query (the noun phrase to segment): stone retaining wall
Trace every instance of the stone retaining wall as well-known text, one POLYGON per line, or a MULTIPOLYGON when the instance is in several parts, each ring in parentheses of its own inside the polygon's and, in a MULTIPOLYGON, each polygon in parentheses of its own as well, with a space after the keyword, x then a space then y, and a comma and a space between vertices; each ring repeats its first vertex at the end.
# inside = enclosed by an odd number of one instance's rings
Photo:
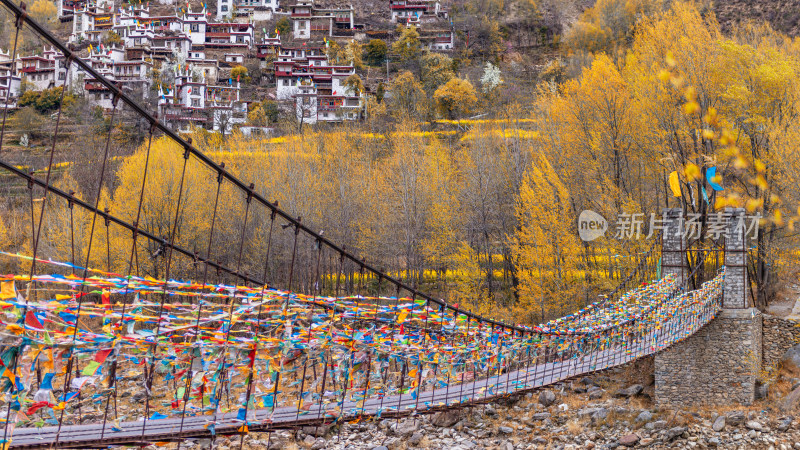
POLYGON ((750 405, 754 400, 756 383, 762 359, 762 314, 755 308, 742 309, 726 309, 700 331, 655 356, 655 373, 656 403, 664 405, 692 405, 705 404, 714 405, 735 404, 750 405))
POLYGON ((796 321, 764 314, 763 317, 763 352, 762 369, 768 371, 772 371, 778 368, 778 365, 787 350, 800 342, 800 322, 796 321))

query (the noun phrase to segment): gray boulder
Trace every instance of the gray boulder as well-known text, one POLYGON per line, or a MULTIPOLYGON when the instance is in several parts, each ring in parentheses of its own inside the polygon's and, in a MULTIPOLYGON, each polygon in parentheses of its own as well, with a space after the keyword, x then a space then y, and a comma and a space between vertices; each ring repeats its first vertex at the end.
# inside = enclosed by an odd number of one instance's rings
POLYGON ((451 427, 457 423, 461 420, 461 411, 457 410, 447 410, 438 413, 434 415, 431 421, 432 424, 438 427, 451 427))
POLYGON ((310 435, 316 437, 323 437, 329 432, 330 426, 326 425, 319 425, 317 426, 307 426, 302 428, 302 430, 305 434, 310 435))
POLYGON ((757 431, 763 431, 763 427, 761 423, 753 420, 754 421, 747 421, 745 425, 747 427, 746 428, 757 431))
POLYGON ((678 426, 680 427, 674 427, 664 431, 663 434, 663 440, 666 442, 672 441, 674 439, 682 435, 688 428, 678 426))
POLYGON ((797 405, 800 400, 800 386, 793 390, 782 399, 779 405, 780 410, 785 412, 793 410, 797 405))
POLYGON ((643 386, 639 384, 635 384, 620 390, 615 394, 615 397, 624 398, 628 398, 633 397, 640 394, 643 390, 643 386))
POLYGON ((791 427, 792 419, 791 417, 785 417, 778 419, 776 427, 777 430, 781 432, 785 432, 786 431, 791 427))
POLYGON ((598 418, 605 418, 608 414, 608 409, 601 407, 587 407, 576 412, 579 417, 584 417, 588 416, 593 419, 598 418))
POLYGON ((731 411, 726 414, 726 423, 733 426, 737 426, 743 424, 745 420, 744 412, 740 411, 731 411))
POLYGON ((417 423, 413 420, 409 420, 407 419, 397 424, 392 426, 391 429, 399 436, 407 436, 412 434, 416 432, 419 428, 417 423))
POLYGON ((593 389, 595 390, 590 389, 588 394, 588 398, 591 400, 597 400, 602 398, 605 393, 604 389, 599 388, 593 389))
POLYGON ((635 421, 638 422, 648 422, 652 420, 653 416, 651 412, 646 410, 644 410, 636 417, 635 421))
POLYGON ((618 441, 619 445, 627 447, 633 447, 637 445, 640 440, 639 436, 635 434, 629 434, 621 437, 618 441))
POLYGON ((659 420, 659 421, 652 422, 645 424, 645 428, 649 430, 658 430, 665 429, 667 425, 667 421, 663 420, 659 420))
POLYGON ((538 402, 543 406, 547 407, 551 405, 555 402, 556 398, 555 394, 549 390, 543 390, 539 395, 538 402))
POLYGON ((789 364, 794 366, 800 368, 800 344, 797 344, 786 351, 783 356, 781 362, 785 365, 789 364))
POLYGON ((726 424, 726 420, 725 416, 722 415, 717 417, 714 421, 712 425, 712 429, 716 432, 720 432, 724 429, 726 424))
POLYGON ((536 421, 541 421, 547 419, 551 417, 551 414, 548 412, 542 412, 540 413, 536 413, 531 416, 531 420, 536 421))

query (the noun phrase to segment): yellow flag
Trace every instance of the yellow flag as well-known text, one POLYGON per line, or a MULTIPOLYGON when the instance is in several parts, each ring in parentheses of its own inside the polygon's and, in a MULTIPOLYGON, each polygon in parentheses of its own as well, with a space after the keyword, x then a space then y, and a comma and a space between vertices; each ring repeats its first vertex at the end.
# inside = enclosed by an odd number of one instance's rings
POLYGON ((682 193, 680 187, 679 177, 677 171, 673 171, 669 176, 669 184, 675 198, 676 197, 682 197, 682 193))
POLYGON ((11 299, 16 298, 16 294, 14 285, 14 281, 4 281, 0 283, 0 299, 11 299))

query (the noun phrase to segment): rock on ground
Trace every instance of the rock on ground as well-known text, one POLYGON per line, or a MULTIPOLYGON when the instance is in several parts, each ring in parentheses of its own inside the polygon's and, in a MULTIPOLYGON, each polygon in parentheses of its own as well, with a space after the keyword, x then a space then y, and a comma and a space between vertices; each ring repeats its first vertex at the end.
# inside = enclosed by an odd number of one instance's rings
POLYGON ((551 405, 555 402, 556 398, 555 394, 549 390, 543 390, 539 395, 538 402, 543 406, 547 407, 551 405))
POLYGON ((674 427, 663 432, 663 441, 668 442, 682 435, 687 429, 684 427, 674 427))
POLYGON ((743 424, 745 419, 744 413, 741 411, 733 411, 726 414, 726 423, 731 425, 736 426, 743 424))
POLYGON ((800 400, 800 386, 793 390, 783 398, 778 407, 784 412, 793 410, 797 405, 800 400))
POLYGON ((640 437, 638 435, 634 434, 627 434, 629 435, 622 436, 619 440, 619 445, 621 445, 627 447, 634 447, 640 441, 640 437))
POLYGON ((781 362, 785 364, 788 363, 792 364, 796 367, 800 367, 800 344, 797 344, 786 351, 783 356, 781 362))
POLYGON ((721 415, 716 418, 713 423, 712 428, 714 431, 718 432, 722 431, 725 427, 726 423, 726 419, 724 415, 721 415))
POLYGON ((620 390, 615 394, 615 397, 621 397, 628 398, 633 397, 640 394, 644 389, 642 385, 638 384, 635 384, 620 390))
POLYGON ((437 413, 433 418, 431 422, 434 425, 440 427, 451 427, 457 423, 461 420, 461 412, 458 410, 448 410, 437 413))

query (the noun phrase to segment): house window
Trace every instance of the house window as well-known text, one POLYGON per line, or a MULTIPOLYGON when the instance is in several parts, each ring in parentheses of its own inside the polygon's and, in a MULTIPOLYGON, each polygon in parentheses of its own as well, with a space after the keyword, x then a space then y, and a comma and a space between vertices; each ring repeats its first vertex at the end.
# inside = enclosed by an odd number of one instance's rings
POLYGON ((222 5, 221 7, 221 11, 223 12, 227 12, 228 10, 228 6, 226 5, 222 5))
POLYGON ((195 107, 199 107, 200 105, 199 99, 192 99, 192 106, 195 107))

